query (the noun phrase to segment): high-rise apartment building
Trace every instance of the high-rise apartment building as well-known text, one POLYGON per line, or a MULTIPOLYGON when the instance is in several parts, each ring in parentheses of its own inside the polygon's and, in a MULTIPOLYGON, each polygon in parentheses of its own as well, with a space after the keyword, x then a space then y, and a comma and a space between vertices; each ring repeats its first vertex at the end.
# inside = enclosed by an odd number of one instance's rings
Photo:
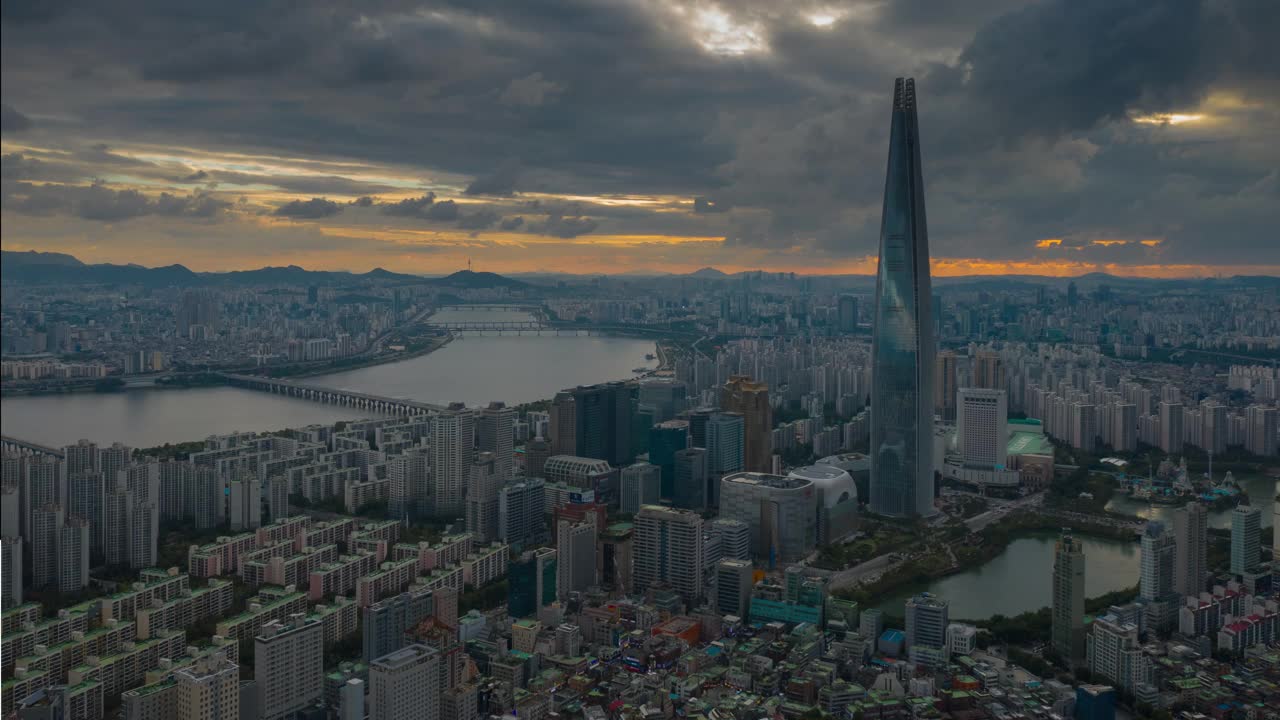
POLYGON ((283 622, 275 620, 263 625, 254 639, 254 676, 258 694, 262 720, 282 720, 293 716, 323 696, 323 648, 324 640, 323 623, 318 619, 295 614, 283 622))
POLYGON ((557 524, 557 596, 564 600, 571 592, 581 592, 597 583, 596 572, 596 545, 598 530, 593 522, 577 523, 562 519, 557 524))
POLYGON ((772 468, 772 407, 769 401, 769 388, 766 383, 756 382, 747 376, 732 375, 721 389, 720 404, 722 410, 740 414, 743 419, 743 469, 753 472, 769 472, 772 468))
POLYGON ((850 334, 856 332, 858 324, 858 306, 857 297, 846 294, 840 296, 838 300, 837 313, 839 331, 843 333, 850 334))
POLYGON ((998 351, 990 349, 978 349, 975 354, 973 360, 973 387, 977 388, 997 390, 1005 390, 1007 386, 1006 372, 1003 360, 998 351))
POLYGON ((1280 412, 1277 408, 1259 405, 1251 405, 1246 409, 1245 418, 1245 448, 1256 456, 1271 457, 1280 453, 1277 447, 1277 425, 1280 412))
POLYGON ((1162 522, 1153 520, 1147 523, 1141 541, 1139 598, 1144 607, 1147 627, 1159 631, 1167 630, 1176 620, 1178 597, 1174 589, 1176 558, 1176 544, 1175 537, 1162 522))
POLYGON ((1183 423, 1184 409, 1181 403, 1175 402, 1161 402, 1159 406, 1159 448, 1167 454, 1177 454, 1182 452, 1183 444, 1183 423))
POLYGON ((545 517, 545 481, 539 477, 521 478, 504 486, 498 493, 498 537, 504 543, 520 546, 532 546, 546 542, 548 533, 545 517))
POLYGON ((363 657, 365 662, 371 662, 375 659, 401 649, 407 644, 406 634, 434 612, 434 596, 429 590, 415 589, 383 599, 364 608, 362 629, 363 657))
POLYGON ((233 531, 253 530, 261 526, 261 509, 262 497, 260 480, 252 474, 246 474, 238 480, 234 480, 229 483, 228 503, 230 526, 233 531))
POLYGON ((492 453, 497 476, 502 483, 512 478, 514 463, 514 427, 516 415, 515 410, 507 407, 501 402, 491 402, 488 406, 480 410, 476 422, 476 446, 479 451, 492 453))
POLYGON ((959 389, 958 402, 957 441, 966 467, 990 470, 1002 470, 1006 467, 1008 440, 1007 403, 1005 390, 972 388, 959 389))
POLYGON ((20 464, 22 476, 20 494, 23 509, 21 535, 31 541, 33 551, 36 545, 35 538, 30 534, 34 515, 37 510, 51 504, 57 504, 65 510, 68 497, 66 466, 64 462, 48 455, 38 455, 22 459, 20 464))
POLYGON ((931 314, 931 291, 928 243, 914 80, 899 78, 895 85, 888 163, 883 207, 872 348, 871 452, 872 460, 870 504, 873 512, 901 517, 933 514, 933 423, 935 356, 931 314))
POLYGON ((23 538, 14 536, 0 536, 0 603, 5 608, 11 608, 22 604, 24 596, 24 581, 23 568, 24 564, 23 549, 23 538))
POLYGON ((482 451, 477 454, 471 468, 471 475, 464 502, 465 510, 465 524, 467 531, 472 534, 477 542, 485 544, 497 539, 499 535, 499 495, 503 481, 499 476, 501 470, 495 457, 489 451, 482 451))
POLYGON ((463 515, 466 484, 470 476, 474 452, 474 437, 475 413, 460 403, 452 403, 447 410, 432 417, 430 450, 428 455, 431 472, 432 498, 431 514, 449 517, 457 517, 463 515))
POLYGON ((1073 667, 1082 662, 1085 654, 1084 613, 1085 607, 1085 560, 1082 543, 1065 532, 1055 545, 1053 576, 1052 619, 1052 645, 1055 651, 1073 667))
POLYGON ((226 720, 240 717, 240 668, 219 652, 194 660, 196 661, 173 672, 172 703, 173 717, 179 720, 226 720))
POLYGON ((1191 502, 1173 511, 1173 532, 1175 544, 1174 591, 1181 597, 1189 596, 1196 597, 1204 590, 1206 575, 1208 571, 1207 558, 1207 540, 1208 514, 1205 506, 1197 502, 1191 502))
POLYGON ((90 522, 91 532, 91 549, 100 553, 103 549, 104 537, 103 533, 106 486, 101 472, 94 470, 86 470, 69 475, 68 481, 68 508, 70 513, 86 518, 90 522))
POLYGON ((1207 452, 1219 455, 1225 451, 1229 434, 1229 424, 1228 407, 1212 399, 1207 399, 1202 402, 1200 407, 1201 427, 1200 447, 1207 452))
POLYGON ((1260 512, 1256 507, 1249 505, 1238 505, 1233 511, 1231 517, 1231 548, 1230 571, 1232 575, 1242 576, 1256 571, 1260 560, 1260 512))
POLYGON ((642 594, 657 586, 667 585, 678 593, 692 606, 703 596, 704 554, 703 522, 700 515, 691 511, 649 505, 642 507, 635 519, 633 561, 633 572, 635 591, 642 594))
POLYGON ((434 505, 430 460, 427 454, 418 452, 411 452, 391 457, 387 461, 387 475, 390 482, 388 501, 388 517, 404 522, 410 518, 430 514, 434 505))

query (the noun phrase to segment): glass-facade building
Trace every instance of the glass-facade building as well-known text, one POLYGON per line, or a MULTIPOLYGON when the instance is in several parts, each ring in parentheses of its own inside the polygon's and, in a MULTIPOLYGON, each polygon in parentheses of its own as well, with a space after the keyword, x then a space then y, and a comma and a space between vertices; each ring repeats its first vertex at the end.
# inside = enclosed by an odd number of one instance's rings
POLYGON ((895 85, 889 154, 883 208, 873 336, 873 379, 870 434, 872 460, 870 510, 883 515, 902 517, 932 514, 934 481, 932 454, 935 351, 931 315, 931 290, 927 233, 914 80, 899 78, 895 85))

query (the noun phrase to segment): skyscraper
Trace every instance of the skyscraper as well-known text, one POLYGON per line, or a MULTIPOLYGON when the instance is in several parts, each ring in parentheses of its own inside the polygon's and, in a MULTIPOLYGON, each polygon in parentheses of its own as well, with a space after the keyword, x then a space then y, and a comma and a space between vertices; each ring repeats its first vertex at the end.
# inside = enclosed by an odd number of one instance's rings
POLYGON ((658 504, 661 496, 661 469, 657 466, 646 462, 633 464, 621 470, 620 512, 633 515, 645 504, 658 504))
POLYGON ((1249 505, 1239 505, 1233 510, 1231 520, 1231 550, 1230 573, 1239 576, 1256 571, 1259 563, 1260 549, 1260 513, 1258 509, 1249 505))
POLYGON ((675 453, 689 447, 689 422, 681 420, 667 420, 652 427, 649 434, 649 462, 659 467, 661 471, 661 497, 672 498, 675 492, 675 453))
POLYGON ((1085 659, 1085 639, 1084 628, 1085 560, 1082 544, 1065 531, 1055 546, 1053 574, 1052 621, 1052 646, 1057 653, 1074 667, 1085 659))
POLYGON ((839 297, 838 304, 838 316, 839 332, 849 334, 856 332, 858 321, 858 305, 856 296, 846 294, 839 297))
POLYGON ((691 447, 676 451, 674 459, 674 483, 673 504, 679 507, 701 512, 708 507, 708 452, 702 448, 691 447))
POLYGON ((741 414, 743 418, 743 469, 754 472, 767 472, 771 470, 772 442, 772 408, 769 401, 769 388, 767 384, 753 381, 749 376, 734 375, 722 386, 720 404, 722 410, 741 414))
MULTIPOLYGON (((620 467, 633 461, 630 445, 631 403, 630 390, 625 383, 612 382, 588 386, 579 386, 570 391, 573 399, 574 442, 577 456, 606 460, 615 467, 620 467)), ((559 413, 553 408, 553 424, 559 413)))
POLYGON ((1207 512, 1205 506, 1197 502, 1191 502, 1174 511, 1173 520, 1173 529, 1175 544, 1174 591, 1181 596, 1198 596, 1204 589, 1204 578, 1207 571, 1207 512))
POLYGON ((567 598, 570 593, 584 591, 597 582, 596 573, 597 566, 596 551, 597 527, 591 522, 575 523, 569 520, 560 520, 557 524, 557 595, 562 599, 567 598))
POLYGON ((949 350, 938 353, 935 366, 935 414, 941 417, 942 421, 949 424, 956 422, 957 378, 957 357, 955 353, 949 350))
POLYGON ((870 504, 873 512, 898 517, 933 513, 933 461, 932 456, 935 355, 931 315, 931 290, 927 231, 914 80, 898 78, 895 85, 890 142, 883 208, 873 334, 871 432, 872 475, 870 504))

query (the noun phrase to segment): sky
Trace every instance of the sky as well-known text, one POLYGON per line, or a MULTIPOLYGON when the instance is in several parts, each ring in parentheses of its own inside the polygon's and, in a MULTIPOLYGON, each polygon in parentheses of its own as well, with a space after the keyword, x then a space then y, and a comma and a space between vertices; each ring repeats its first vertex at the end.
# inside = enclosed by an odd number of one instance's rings
POLYGON ((65 251, 83 260, 224 270, 293 264, 314 268, 443 274, 467 267, 496 272, 687 272, 706 266, 806 273, 875 272, 893 85, 897 76, 916 77, 933 274, 1111 274, 1160 277, 1280 273, 1280 4, 1272 0, 899 0, 701 2, 678 0, 481 0, 421 3, 377 0, 175 2, 171 0, 5 0, 0 35, 3 174, 0 243, 5 250, 65 251))

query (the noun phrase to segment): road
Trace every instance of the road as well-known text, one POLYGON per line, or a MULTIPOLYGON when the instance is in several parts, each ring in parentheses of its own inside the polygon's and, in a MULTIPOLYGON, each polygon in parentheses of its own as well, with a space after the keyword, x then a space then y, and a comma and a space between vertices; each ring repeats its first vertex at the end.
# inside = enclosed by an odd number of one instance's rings
POLYGON ((874 558, 853 567, 833 573, 829 578, 828 590, 834 590, 844 587, 854 586, 858 584, 865 578, 872 575, 881 573, 897 562, 900 556, 898 553, 888 553, 874 558))
POLYGON ((1043 493, 1036 493, 1019 499, 1002 503, 985 512, 968 519, 964 522, 971 532, 979 532, 991 524, 998 521, 1012 512, 1019 509, 1033 508, 1040 506, 1043 500, 1043 493))
POLYGON ((382 347, 387 340, 394 332, 410 326, 421 321, 436 311, 435 307, 428 306, 404 323, 394 326, 383 333, 373 340, 365 350, 356 355, 361 356, 376 355, 382 352, 382 347))

